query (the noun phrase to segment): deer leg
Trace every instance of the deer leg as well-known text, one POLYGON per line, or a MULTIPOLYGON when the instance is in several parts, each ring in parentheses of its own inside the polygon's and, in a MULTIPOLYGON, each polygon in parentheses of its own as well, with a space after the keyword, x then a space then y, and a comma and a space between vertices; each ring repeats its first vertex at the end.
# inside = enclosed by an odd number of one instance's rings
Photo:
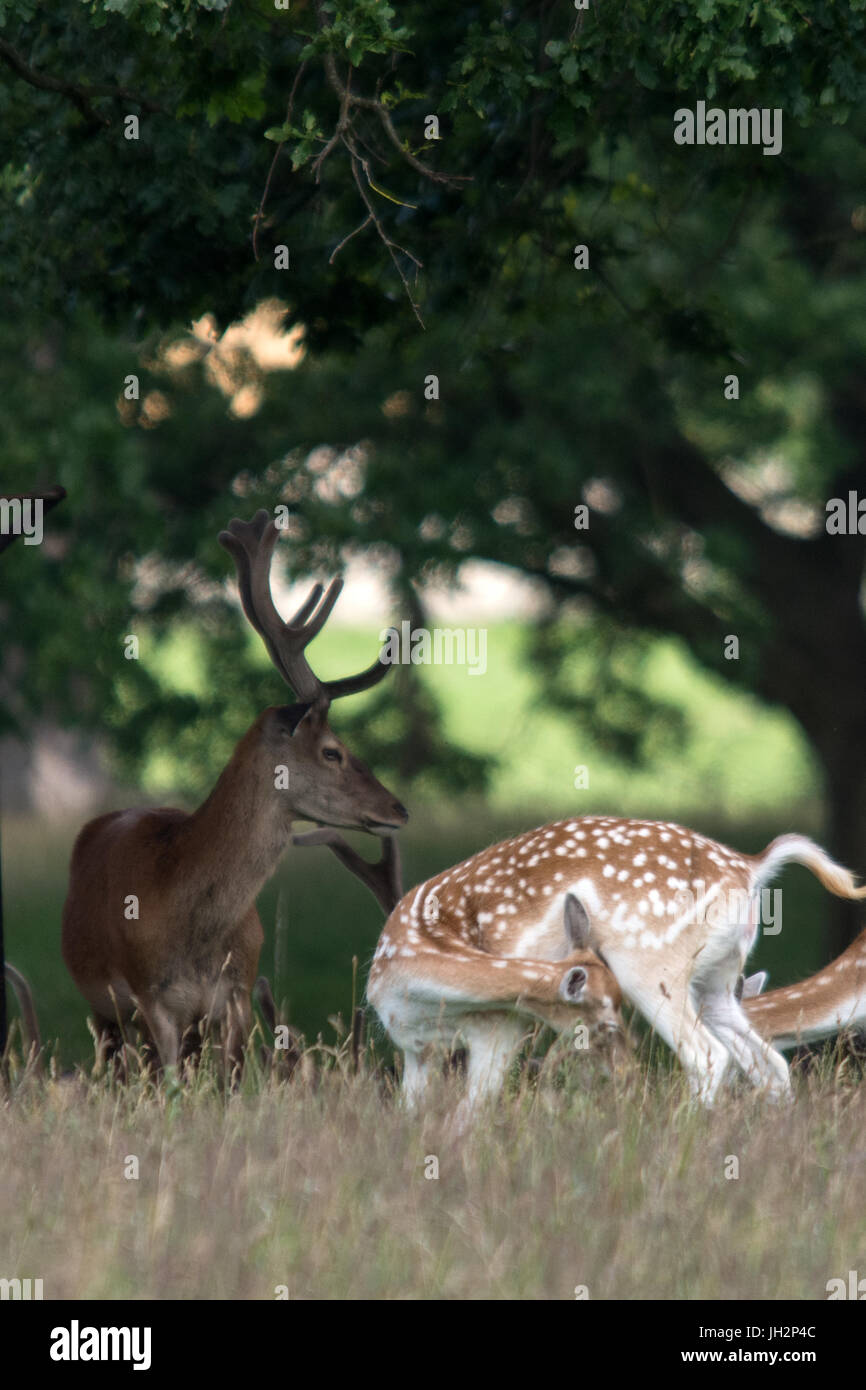
POLYGON ((526 1030, 522 1020, 504 1014, 491 1017, 471 1017, 461 1024, 460 1031, 468 1048, 466 1100, 470 1109, 474 1109, 487 1098, 499 1092, 520 1041, 526 1030))
POLYGON ((429 1053, 429 1048, 413 1049, 408 1047, 404 1049, 403 1072, 401 1097, 404 1104, 409 1110, 419 1109, 434 1070, 429 1053))
POLYGON ((96 1036, 96 1058, 97 1068, 113 1066, 118 1079, 125 1082, 128 1072, 125 1051, 125 1040, 119 1023, 115 1020, 106 1018, 94 1012, 93 1019, 96 1036))
MULTIPOLYGON (((674 1051, 686 1072, 693 1095, 703 1104, 711 1105, 730 1063, 730 1054, 726 1045, 712 1033, 699 1017, 691 1001, 686 987, 677 985, 665 986, 666 993, 651 997, 648 989, 637 985, 629 989, 623 984, 624 990, 654 1029, 674 1051)), ((618 975, 618 967, 612 963, 612 967, 618 975)))
POLYGON ((233 991, 229 998, 223 1027, 224 1073, 229 1076, 242 1067, 245 1045, 251 1029, 252 1016, 249 996, 243 989, 233 991))
POLYGON ((788 1066, 783 1057, 754 1031, 734 996, 727 993, 711 993, 704 996, 700 1005, 700 1016, 710 1030, 725 1046, 737 1064, 756 1087, 776 1099, 789 1099, 792 1093, 788 1066))
MULTIPOLYGON (((523 1021, 510 1015, 469 1015, 461 1019, 449 1012, 447 1024, 443 1018, 438 1041, 445 1049, 453 1042, 455 1033, 459 1033, 465 1045, 467 1085, 465 1098, 458 1109, 470 1114, 487 1097, 498 1092, 524 1030, 523 1021)), ((429 1083, 438 1070, 434 1063, 435 1043, 428 1042, 425 1046, 404 1046, 404 1058, 402 1095, 404 1103, 410 1108, 418 1108, 422 1102, 429 1083)), ((429 1026, 422 1031, 429 1037, 429 1026)))
POLYGON ((146 1006, 140 1005, 142 1016, 153 1041, 161 1064, 164 1070, 177 1067, 179 1060, 181 1041, 181 1031, 175 1017, 165 1005, 157 1000, 151 1002, 146 1006))
POLYGON ((501 1014, 492 1016, 469 1016, 460 1024, 460 1031, 467 1048, 467 1081, 466 1092, 451 1116, 447 1127, 450 1134, 458 1136, 466 1130, 484 1102, 499 1093, 524 1032, 524 1023, 513 1015, 501 1014))
POLYGON ((753 1030, 737 998, 739 975, 757 932, 760 914, 758 898, 752 895, 745 907, 732 914, 727 931, 708 944, 701 954, 691 983, 701 1019, 726 1048, 734 1061, 756 1087, 776 1099, 790 1099, 791 1089, 788 1067, 784 1059, 753 1030))

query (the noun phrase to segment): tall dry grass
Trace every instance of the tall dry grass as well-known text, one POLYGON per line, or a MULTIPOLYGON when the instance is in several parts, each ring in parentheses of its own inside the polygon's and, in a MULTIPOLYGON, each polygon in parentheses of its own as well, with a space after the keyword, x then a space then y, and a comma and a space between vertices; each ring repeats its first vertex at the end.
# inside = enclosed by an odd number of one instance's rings
POLYGON ((824 1299, 828 1279, 866 1270, 866 1090, 855 1062, 828 1054, 820 1066, 797 1076, 795 1104, 771 1108, 745 1090, 731 1093, 710 1113, 689 1103, 681 1074, 663 1058, 641 1056, 615 1079, 603 1075, 591 1059, 552 1054, 537 1073, 526 1067, 462 1138, 448 1132, 461 1078, 442 1075, 421 1118, 408 1115, 394 1099, 393 1078, 368 1047, 355 1073, 349 1038, 340 1047, 310 1051, 289 1083, 252 1060, 237 1091, 226 1096, 207 1062, 186 1085, 155 1085, 143 1074, 123 1086, 82 1072, 38 1078, 15 1066, 0 1117, 0 1277, 43 1278, 45 1298, 273 1299, 281 1285, 292 1299, 573 1299, 579 1285, 594 1299, 824 1299), (126 1178, 132 1156, 138 1159, 139 1178, 126 1178))

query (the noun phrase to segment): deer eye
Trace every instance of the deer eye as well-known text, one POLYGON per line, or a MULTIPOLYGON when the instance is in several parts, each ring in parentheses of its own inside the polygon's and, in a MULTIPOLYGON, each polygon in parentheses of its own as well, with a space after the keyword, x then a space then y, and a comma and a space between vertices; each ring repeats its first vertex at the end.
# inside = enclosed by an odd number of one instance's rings
POLYGON ((334 762, 342 762, 342 755, 339 749, 331 747, 326 747, 322 749, 324 759, 334 762))

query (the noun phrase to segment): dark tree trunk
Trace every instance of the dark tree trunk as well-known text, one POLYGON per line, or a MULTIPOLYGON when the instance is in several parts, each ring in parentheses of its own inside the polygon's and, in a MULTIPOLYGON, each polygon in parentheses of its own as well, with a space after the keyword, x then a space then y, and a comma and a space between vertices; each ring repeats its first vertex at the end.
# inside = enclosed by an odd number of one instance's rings
MULTIPOLYGON (((836 739, 836 748, 823 754, 826 782, 827 818, 827 847, 834 857, 861 880, 866 882, 866 735, 861 725, 852 731, 850 739, 836 739)), ((831 896, 826 917, 828 960, 841 953, 866 925, 866 912, 862 900, 856 903, 831 896)))

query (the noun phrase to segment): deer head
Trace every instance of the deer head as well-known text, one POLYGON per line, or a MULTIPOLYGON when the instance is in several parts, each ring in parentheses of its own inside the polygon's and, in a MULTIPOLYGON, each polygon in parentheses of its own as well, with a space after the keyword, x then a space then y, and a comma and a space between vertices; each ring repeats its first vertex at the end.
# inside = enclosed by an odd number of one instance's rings
POLYGON ((336 737, 327 722, 331 701, 371 688, 384 678, 391 667, 379 659, 359 674, 333 681, 319 680, 307 660, 305 648, 322 629, 342 589, 343 578, 334 578, 325 593, 318 583, 288 623, 283 621, 274 604, 270 587, 270 565, 280 530, 265 510, 260 510, 249 524, 235 519, 217 538, 235 560, 241 601, 248 620, 263 639, 272 661, 296 697, 295 704, 266 709, 237 748, 245 767, 251 768, 259 784, 270 782, 285 808, 286 820, 305 819, 323 824, 386 833, 400 828, 409 817, 404 807, 336 737))

